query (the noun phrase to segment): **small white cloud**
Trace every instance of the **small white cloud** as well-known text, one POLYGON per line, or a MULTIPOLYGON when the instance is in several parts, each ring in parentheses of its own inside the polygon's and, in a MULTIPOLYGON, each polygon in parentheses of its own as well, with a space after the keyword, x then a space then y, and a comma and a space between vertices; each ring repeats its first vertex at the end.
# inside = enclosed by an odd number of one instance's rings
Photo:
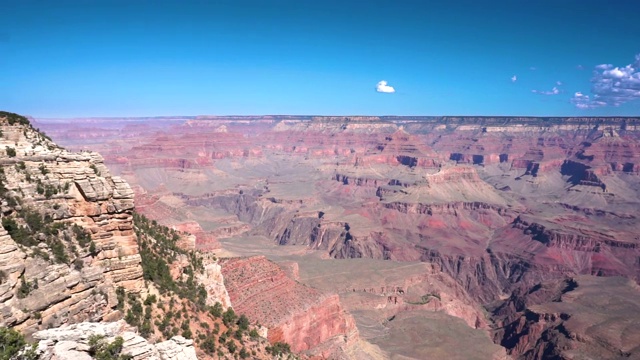
POLYGON ((529 70, 534 71, 538 70, 536 69, 538 68, 533 66, 529 68, 529 70))
POLYGON ((514 75, 511 77, 511 81, 514 82, 518 81, 517 80, 517 76, 515 75, 514 75))
POLYGON ((595 95, 594 98, 591 98, 587 95, 585 95, 580 92, 576 92, 571 100, 572 105, 573 103, 577 108, 582 109, 591 109, 606 106, 606 102, 600 101, 598 95, 595 95))
POLYGON ((376 90, 377 92, 386 93, 394 93, 395 91, 394 87, 388 85, 387 81, 383 80, 377 83, 376 90))
POLYGON ((560 91, 557 87, 553 87, 552 90, 548 91, 534 90, 531 91, 534 93, 544 95, 556 95, 560 93, 560 91))
POLYGON ((584 66, 580 64, 576 66, 576 69, 580 70, 584 70, 584 66))
POLYGON ((614 66, 610 64, 599 64, 601 65, 596 65, 595 68, 601 70, 605 70, 610 69, 614 66))
POLYGON ((561 86, 564 84, 560 81, 557 81, 556 84, 557 86, 561 86))

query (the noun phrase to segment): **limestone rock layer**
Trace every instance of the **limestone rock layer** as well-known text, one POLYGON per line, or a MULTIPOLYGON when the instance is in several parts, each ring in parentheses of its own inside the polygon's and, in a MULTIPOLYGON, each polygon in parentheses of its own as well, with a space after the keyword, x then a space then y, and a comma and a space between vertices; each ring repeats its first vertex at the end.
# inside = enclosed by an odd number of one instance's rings
POLYGON ((132 190, 124 180, 110 174, 100 155, 92 152, 73 153, 59 147, 41 133, 24 123, 10 123, 8 118, 0 118, 0 164, 2 168, 2 216, 3 226, 0 230, 0 326, 14 326, 29 333, 42 329, 83 321, 97 321, 117 317, 115 289, 120 286, 132 291, 139 291, 143 285, 141 261, 132 222, 134 202, 132 190))

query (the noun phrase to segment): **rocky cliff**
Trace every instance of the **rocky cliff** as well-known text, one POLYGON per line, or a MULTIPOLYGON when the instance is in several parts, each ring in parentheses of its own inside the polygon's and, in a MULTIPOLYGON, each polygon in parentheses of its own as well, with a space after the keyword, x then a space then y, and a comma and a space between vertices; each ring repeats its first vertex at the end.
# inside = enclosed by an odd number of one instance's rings
POLYGON ((134 360, 197 360, 196 351, 193 345, 193 341, 180 336, 176 336, 169 340, 153 344, 137 334, 136 329, 121 321, 108 323, 94 323, 86 322, 75 324, 65 327, 39 331, 33 334, 33 338, 38 341, 36 351, 40 359, 46 360, 55 359, 92 359, 107 351, 116 356, 120 355, 129 356, 134 360))
POLYGON ((229 295, 236 311, 245 313, 251 320, 256 321, 268 328, 267 338, 272 342, 285 342, 290 344, 295 352, 306 351, 311 354, 318 352, 325 356, 329 356, 357 340, 358 336, 353 317, 344 311, 336 294, 329 294, 304 286, 290 278, 286 274, 279 266, 263 257, 252 257, 248 258, 235 258, 223 260, 222 267, 226 285, 230 291, 229 295), (335 342, 334 346, 328 348, 321 346, 328 342, 335 342))
POLYGON ((140 291, 143 285, 141 261, 132 224, 133 192, 123 180, 110 174, 99 154, 89 152, 73 153, 56 146, 49 138, 31 127, 26 119, 12 114, 0 115, 0 155, 2 190, 2 228, 0 234, 0 325, 16 327, 28 333, 38 330, 83 321, 96 321, 117 318, 115 288, 120 286, 134 292, 140 291))

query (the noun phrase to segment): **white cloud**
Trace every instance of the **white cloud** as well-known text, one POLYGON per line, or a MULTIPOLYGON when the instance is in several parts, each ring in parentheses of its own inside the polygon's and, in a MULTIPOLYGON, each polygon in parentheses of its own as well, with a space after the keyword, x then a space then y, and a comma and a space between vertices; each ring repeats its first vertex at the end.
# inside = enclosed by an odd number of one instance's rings
POLYGON ((621 79, 627 77, 632 76, 634 69, 629 65, 624 68, 621 69, 617 67, 614 68, 609 70, 605 70, 602 75, 608 76, 614 78, 621 79))
POLYGON ((557 81, 556 84, 557 86, 561 86, 564 84, 560 81, 557 81))
POLYGON ((394 87, 388 85, 387 81, 383 80, 377 83, 376 90, 377 92, 386 93, 394 93, 395 91, 394 87))
POLYGON ((529 68, 531 71, 536 71, 537 69, 538 68, 533 66, 529 68))
POLYGON ((606 103, 601 101, 597 99, 597 94, 595 99, 590 98, 588 95, 585 95, 580 92, 576 92, 571 100, 571 101, 577 108, 582 109, 589 109, 606 106, 606 103))
POLYGON ((606 106, 619 106, 628 102, 640 99, 640 53, 635 58, 635 62, 623 67, 615 67, 611 64, 600 64, 595 67, 591 81, 592 85, 591 91, 592 95, 585 95, 578 91, 570 101, 578 108, 587 109, 606 106))
POLYGON ((560 93, 560 91, 557 87, 553 87, 552 90, 548 91, 534 90, 531 91, 534 93, 544 95, 556 95, 560 93))
POLYGON ((518 81, 517 80, 517 76, 515 75, 514 75, 511 77, 511 81, 514 82, 518 81))

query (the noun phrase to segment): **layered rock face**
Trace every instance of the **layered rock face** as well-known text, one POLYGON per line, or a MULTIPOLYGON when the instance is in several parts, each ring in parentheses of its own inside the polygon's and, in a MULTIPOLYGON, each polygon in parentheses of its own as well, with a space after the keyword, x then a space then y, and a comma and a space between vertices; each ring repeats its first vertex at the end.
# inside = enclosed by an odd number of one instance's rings
POLYGON ((306 351, 310 353, 329 351, 325 357, 338 350, 335 348, 323 349, 322 344, 330 341, 340 343, 343 347, 357 340, 358 335, 353 318, 344 311, 336 294, 326 294, 312 288, 306 287, 289 278, 279 266, 263 257, 226 259, 222 263, 222 269, 229 295, 236 311, 246 314, 250 320, 258 322, 268 328, 268 338, 270 342, 285 342, 291 344, 292 350, 297 352, 306 351))
POLYGON ((0 234, 0 326, 14 326, 28 333, 44 328, 83 321, 97 321, 117 316, 113 309, 116 303, 115 288, 121 286, 132 291, 139 291, 142 285, 142 272, 136 239, 132 226, 133 192, 123 179, 111 175, 98 154, 89 152, 73 153, 60 148, 26 123, 14 122, 10 124, 8 117, 0 118, 0 140, 3 196, 2 209, 3 227, 0 234))
POLYGON ((98 339, 107 344, 112 344, 118 336, 124 340, 119 354, 131 356, 134 360, 197 360, 196 351, 191 340, 178 336, 166 341, 152 344, 142 337, 138 335, 136 330, 122 321, 107 323, 95 323, 85 322, 59 328, 37 331, 32 337, 38 341, 37 352, 40 359, 46 360, 53 359, 92 359, 94 354, 92 354, 91 341, 98 339))

